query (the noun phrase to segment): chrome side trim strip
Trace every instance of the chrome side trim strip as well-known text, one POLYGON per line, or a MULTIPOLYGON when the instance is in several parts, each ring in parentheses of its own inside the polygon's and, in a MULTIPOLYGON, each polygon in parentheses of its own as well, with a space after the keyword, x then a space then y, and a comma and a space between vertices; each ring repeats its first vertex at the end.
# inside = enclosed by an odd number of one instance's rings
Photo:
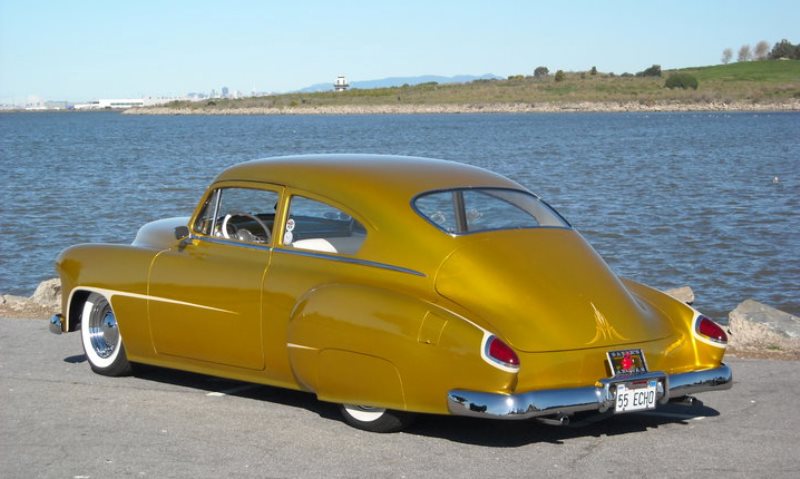
POLYGON ((414 275, 421 277, 427 277, 424 273, 414 270, 394 265, 355 258, 322 253, 312 251, 293 249, 277 248, 272 249, 276 252, 294 255, 324 259, 340 262, 384 269, 396 272, 414 275))
POLYGON ((636 380, 650 380, 654 379, 659 381, 658 404, 664 404, 672 397, 680 397, 700 392, 731 389, 732 385, 732 370, 724 363, 720 367, 706 370, 670 375, 660 372, 652 372, 633 376, 602 379, 594 386, 576 388, 533 391, 516 394, 503 394, 461 390, 453 390, 448 393, 448 408, 451 414, 476 417, 517 420, 554 415, 568 415, 581 411, 592 411, 605 412, 613 406, 615 398, 615 383, 636 380))
POLYGON ((70 294, 70 305, 72 300, 72 296, 76 290, 93 292, 104 295, 110 301, 112 297, 119 296, 166 303, 185 306, 212 311, 231 314, 239 314, 236 312, 200 304, 186 302, 147 294, 143 294, 114 290, 89 286, 77 286, 70 294))

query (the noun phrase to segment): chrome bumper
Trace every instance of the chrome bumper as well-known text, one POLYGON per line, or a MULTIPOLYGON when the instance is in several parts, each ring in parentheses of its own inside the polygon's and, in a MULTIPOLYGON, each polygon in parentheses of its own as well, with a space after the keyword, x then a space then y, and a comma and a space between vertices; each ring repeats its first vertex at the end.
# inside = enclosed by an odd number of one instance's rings
POLYGON ((56 314, 51 317, 49 321, 49 330, 51 333, 60 335, 63 331, 63 316, 60 314, 56 314))
POLYGON ((617 383, 631 381, 654 380, 658 381, 658 404, 664 404, 672 398, 677 398, 701 392, 730 389, 732 385, 732 370, 723 363, 720 367, 706 370, 670 375, 660 372, 653 372, 632 376, 601 379, 595 386, 565 389, 534 391, 516 394, 505 394, 458 390, 451 390, 448 395, 448 408, 453 415, 517 420, 556 415, 569 415, 582 411, 592 411, 605 412, 614 406, 617 383))

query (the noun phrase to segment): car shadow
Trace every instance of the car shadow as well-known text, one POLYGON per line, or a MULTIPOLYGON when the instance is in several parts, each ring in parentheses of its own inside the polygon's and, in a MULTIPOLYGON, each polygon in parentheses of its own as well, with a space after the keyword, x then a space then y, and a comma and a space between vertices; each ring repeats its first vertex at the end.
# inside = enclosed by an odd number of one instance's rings
POLYGON ((65 358, 64 357, 64 362, 72 364, 76 364, 86 362, 87 358, 85 354, 81 354, 77 355, 69 356, 65 358))
POLYGON ((574 438, 611 436, 640 433, 667 425, 689 425, 690 421, 701 418, 719 416, 719 411, 704 405, 684 406, 669 404, 652 411, 616 415, 611 414, 574 416, 569 426, 555 426, 542 423, 534 419, 519 421, 491 420, 476 418, 427 415, 420 421, 406 433, 439 438, 460 443, 496 447, 519 447, 534 443, 563 444, 574 438))
POLYGON ((209 393, 216 393, 224 395, 274 403, 308 410, 315 413, 324 418, 338 420, 340 419, 337 405, 320 401, 312 393, 246 382, 172 369, 135 363, 132 376, 140 379, 205 391, 209 393))
MULTIPOLYGON (((690 406, 668 404, 653 411, 617 415, 609 414, 599 415, 595 414, 575 415, 568 426, 553 426, 534 420, 515 421, 495 420, 454 416, 422 415, 403 434, 431 437, 459 443, 492 447, 520 447, 533 443, 563 444, 575 438, 611 436, 640 433, 667 425, 689 425, 691 421, 720 415, 718 411, 701 403, 690 406)), ((264 401, 307 410, 316 414, 322 418, 338 422, 342 421, 337 405, 320 401, 311 393, 238 381, 154 366, 136 365, 132 376, 140 379, 260 401, 264 401)))

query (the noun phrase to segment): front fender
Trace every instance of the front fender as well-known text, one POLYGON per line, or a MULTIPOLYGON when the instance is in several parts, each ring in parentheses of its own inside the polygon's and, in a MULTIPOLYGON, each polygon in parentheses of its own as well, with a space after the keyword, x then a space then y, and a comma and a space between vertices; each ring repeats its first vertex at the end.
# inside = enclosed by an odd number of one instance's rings
POLYGON ((92 244, 73 246, 63 251, 56 260, 56 269, 62 281, 62 311, 65 323, 64 331, 74 331, 79 327, 82 304, 89 292, 96 292, 104 295, 109 301, 113 309, 129 355, 136 355, 138 350, 149 347, 150 339, 147 322, 147 305, 146 300, 148 271, 153 258, 157 254, 156 250, 123 245, 92 244))

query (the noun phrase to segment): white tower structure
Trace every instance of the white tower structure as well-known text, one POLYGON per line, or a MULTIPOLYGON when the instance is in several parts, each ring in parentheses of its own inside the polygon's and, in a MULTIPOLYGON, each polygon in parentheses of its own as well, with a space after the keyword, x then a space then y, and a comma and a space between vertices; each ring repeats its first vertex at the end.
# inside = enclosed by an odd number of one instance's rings
POLYGON ((340 76, 339 75, 334 83, 334 90, 338 92, 339 91, 344 91, 348 89, 349 88, 349 84, 348 84, 345 76, 341 75, 340 76))

